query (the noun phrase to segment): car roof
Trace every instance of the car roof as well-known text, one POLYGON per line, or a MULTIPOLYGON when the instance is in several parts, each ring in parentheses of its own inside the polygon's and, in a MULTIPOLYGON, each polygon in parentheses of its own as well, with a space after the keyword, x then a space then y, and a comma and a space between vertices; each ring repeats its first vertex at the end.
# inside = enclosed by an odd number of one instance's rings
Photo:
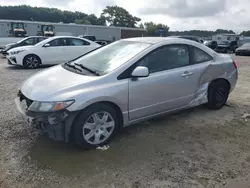
POLYGON ((53 36, 55 37, 50 37, 44 40, 39 43, 38 42, 39 46, 51 41, 56 39, 65 38, 72 38, 86 41, 90 43, 90 44, 94 44, 94 42, 85 38, 83 38, 72 36, 53 36))
POLYGON ((182 42, 186 42, 190 40, 180 38, 174 37, 170 36, 172 37, 137 37, 133 38, 123 39, 125 41, 130 41, 139 42, 146 43, 155 44, 160 43, 165 41, 169 41, 169 42, 178 40, 178 41, 182 42))
POLYGON ((212 54, 217 53, 211 49, 205 46, 204 44, 188 39, 181 38, 175 37, 169 36, 171 37, 140 37, 134 38, 122 39, 122 41, 130 41, 135 42, 148 43, 152 45, 156 45, 160 43, 164 43, 165 42, 169 44, 173 43, 177 44, 180 43, 188 45, 191 45, 199 48, 210 54, 211 56, 215 56, 212 54))
MULTIPOLYGON (((49 38, 53 39, 64 38, 72 38, 81 39, 83 38, 72 36, 56 36, 52 37, 49 38)), ((84 37, 84 39, 85 39, 85 38, 84 37)))
POLYGON ((25 37, 28 38, 48 38, 45 36, 28 36, 30 37, 25 37))

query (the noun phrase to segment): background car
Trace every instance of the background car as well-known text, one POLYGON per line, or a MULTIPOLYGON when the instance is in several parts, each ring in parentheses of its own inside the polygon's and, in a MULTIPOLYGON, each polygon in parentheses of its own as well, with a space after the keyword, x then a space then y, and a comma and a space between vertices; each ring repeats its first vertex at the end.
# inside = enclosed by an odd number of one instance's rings
POLYGON ((205 41, 204 44, 208 47, 214 50, 218 45, 216 41, 205 41))
POLYGON ((76 37, 67 36, 63 37, 64 36, 56 37, 51 37, 33 46, 18 47, 8 51, 7 59, 9 64, 14 65, 21 65, 27 68, 36 68, 42 65, 47 65, 58 64, 63 62, 67 62, 76 58, 88 52, 100 47, 100 45, 87 39, 80 38, 76 37))
POLYGON ((95 41, 96 43, 102 46, 107 45, 109 43, 105 41, 95 41))
POLYGON ((9 53, 7 51, 17 47, 32 45, 34 45, 46 39, 47 39, 47 37, 39 36, 30 36, 32 37, 27 37, 21 40, 16 43, 11 43, 4 46, 1 52, 3 56, 5 56, 9 53))
POLYGON ((232 52, 234 53, 236 49, 238 46, 238 45, 237 41, 230 41, 232 42, 228 41, 222 41, 220 45, 219 43, 218 46, 214 49, 216 52, 223 53, 227 53, 232 52))
POLYGON ((250 43, 246 43, 244 44, 235 50, 235 55, 248 55, 249 57, 250 53, 250 43))
POLYGON ((92 41, 96 41, 96 37, 92 35, 80 35, 77 37, 82 38, 84 38, 92 41))
POLYGON ((183 35, 181 36, 170 36, 173 37, 181 38, 190 40, 200 43, 204 43, 202 41, 199 37, 188 35, 183 35))
POLYGON ((102 47, 73 61, 59 65, 38 73, 24 82, 15 101, 18 110, 33 124, 41 124, 40 129, 49 134, 50 138, 57 140, 68 141, 72 139, 80 146, 84 148, 95 148, 108 142, 119 129, 164 113, 168 113, 204 104, 211 109, 219 109, 223 107, 227 100, 230 92, 234 89, 237 81, 238 74, 236 65, 229 55, 221 55, 202 44, 188 40, 165 37, 142 37, 121 40, 102 47))

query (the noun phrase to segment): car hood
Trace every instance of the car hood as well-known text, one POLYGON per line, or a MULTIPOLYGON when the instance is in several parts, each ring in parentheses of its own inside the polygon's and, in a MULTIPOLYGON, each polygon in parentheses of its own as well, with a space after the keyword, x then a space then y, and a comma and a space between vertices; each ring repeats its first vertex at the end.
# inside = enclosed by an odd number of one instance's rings
POLYGON ((9 44, 5 44, 7 45, 3 46, 3 50, 6 50, 18 44, 16 43, 11 43, 9 44))
POLYGON ((9 47, 17 44, 18 43, 8 43, 10 44, 6 44, 5 47, 9 47))
POLYGON ((235 50, 249 50, 250 52, 250 47, 240 47, 235 50))
POLYGON ((20 46, 22 47, 17 47, 10 50, 8 51, 10 52, 22 50, 27 50, 35 46, 20 46))
POLYGON ((63 68, 62 65, 58 65, 37 73, 24 82, 21 88, 21 92, 28 98, 32 100, 39 101, 50 101, 67 100, 72 99, 71 97, 76 90, 82 89, 93 81, 100 79, 100 77, 96 76, 89 76, 78 74, 74 72, 69 71, 63 68))

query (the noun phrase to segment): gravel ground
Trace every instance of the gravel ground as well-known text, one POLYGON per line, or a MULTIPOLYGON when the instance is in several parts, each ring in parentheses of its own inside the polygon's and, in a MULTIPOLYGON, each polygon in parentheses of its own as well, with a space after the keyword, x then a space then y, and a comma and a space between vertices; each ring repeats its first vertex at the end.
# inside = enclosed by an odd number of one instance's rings
POLYGON ((24 80, 34 73, 41 70, 26 70, 21 68, 8 66, 5 59, 0 59, 0 99, 1 103, 0 114, 0 187, 8 188, 53 187, 77 188, 81 187, 110 188, 118 187, 125 188, 156 187, 160 188, 171 187, 187 188, 192 187, 226 187, 230 188, 241 187, 250 187, 250 119, 241 118, 244 113, 250 113, 250 75, 250 57, 232 57, 237 60, 239 71, 239 79, 236 89, 230 96, 227 106, 218 111, 212 111, 202 107, 198 107, 165 117, 158 118, 127 128, 112 141, 108 150, 104 151, 96 150, 84 151, 71 144, 66 144, 52 141, 27 125, 16 111, 13 100, 16 95, 18 88, 24 80))

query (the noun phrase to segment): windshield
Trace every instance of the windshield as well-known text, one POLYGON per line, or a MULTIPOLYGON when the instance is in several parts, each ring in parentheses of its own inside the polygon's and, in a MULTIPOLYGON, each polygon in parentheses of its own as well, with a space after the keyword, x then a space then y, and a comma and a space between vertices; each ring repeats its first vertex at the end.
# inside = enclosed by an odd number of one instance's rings
POLYGON ((44 31, 53 31, 53 26, 48 25, 44 25, 42 29, 44 31))
POLYGON ((112 71, 117 68, 136 55, 151 45, 151 44, 147 43, 143 43, 130 41, 118 41, 98 49, 74 61, 75 64, 81 64, 86 67, 92 70, 98 71, 99 73, 104 74, 112 71))
POLYGON ((21 23, 13 23, 12 25, 14 29, 21 29, 19 28, 23 29, 23 24, 21 23))
POLYGON ((41 41, 34 45, 34 46, 38 46, 43 43, 45 44, 51 41, 51 38, 46 38, 48 39, 45 39, 41 41))
POLYGON ((25 38, 17 42, 19 44, 26 40, 30 39, 30 37, 26 38, 25 38))

